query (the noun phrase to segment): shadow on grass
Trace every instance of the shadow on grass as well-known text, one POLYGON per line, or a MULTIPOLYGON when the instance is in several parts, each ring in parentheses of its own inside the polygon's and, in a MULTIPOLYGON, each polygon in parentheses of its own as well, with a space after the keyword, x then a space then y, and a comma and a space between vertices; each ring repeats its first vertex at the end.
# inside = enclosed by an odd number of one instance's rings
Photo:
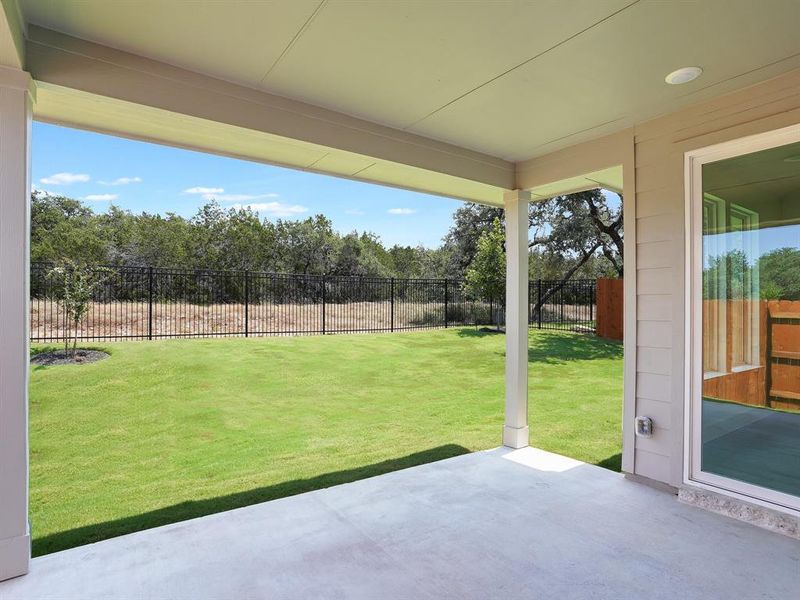
MULTIPOLYGON (((38 556, 142 530, 234 509, 289 496, 351 482, 469 453, 468 449, 456 444, 448 444, 390 460, 351 469, 328 473, 307 479, 295 480, 209 499, 188 501, 129 517, 89 525, 52 534, 39 538, 34 537, 32 544, 32 555, 38 556)), ((35 535, 35 522, 32 529, 35 535)))
MULTIPOLYGON (((545 330, 531 329, 531 334, 529 342, 529 362, 559 363, 574 360, 611 359, 618 359, 623 357, 623 346, 621 342, 600 338, 590 334, 580 333, 564 330, 545 330)), ((484 326, 476 327, 463 327, 458 330, 458 336, 466 338, 479 338, 501 335, 505 332, 484 326)))
POLYGON ((504 331, 496 329, 493 325, 492 327, 486 326, 474 326, 472 327, 462 327, 458 329, 458 336, 468 338, 480 338, 490 336, 502 335, 504 331))
POLYGON ((599 461, 594 463, 597 466, 605 468, 617 472, 621 472, 621 466, 622 454, 618 453, 599 461))
POLYGON ((601 338, 591 335, 566 332, 554 332, 537 330, 537 334, 530 338, 528 356, 529 362, 549 363, 561 363, 566 361, 604 359, 621 359, 623 355, 623 347, 622 343, 601 338))

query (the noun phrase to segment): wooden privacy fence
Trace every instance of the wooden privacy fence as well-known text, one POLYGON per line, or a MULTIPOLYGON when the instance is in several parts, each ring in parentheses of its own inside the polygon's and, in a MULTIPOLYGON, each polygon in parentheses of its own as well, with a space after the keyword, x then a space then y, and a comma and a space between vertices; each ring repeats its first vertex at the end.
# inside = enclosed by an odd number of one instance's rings
POLYGON ((800 301, 784 300, 760 300, 755 307, 750 301, 732 300, 704 300, 703 341, 704 370, 703 395, 707 397, 786 410, 797 410, 800 406, 800 301), (747 356, 747 348, 743 348, 743 341, 749 339, 743 334, 746 329, 756 333, 747 345, 753 356, 747 356), (748 322, 749 314, 758 321, 754 325, 748 322), (724 322, 719 322, 719 315, 724 315, 724 322), (724 331, 727 335, 720 337, 718 331, 724 331))
POLYGON ((599 278, 597 282, 596 296, 597 300, 596 334, 601 337, 616 340, 623 340, 623 279, 617 279, 599 278))

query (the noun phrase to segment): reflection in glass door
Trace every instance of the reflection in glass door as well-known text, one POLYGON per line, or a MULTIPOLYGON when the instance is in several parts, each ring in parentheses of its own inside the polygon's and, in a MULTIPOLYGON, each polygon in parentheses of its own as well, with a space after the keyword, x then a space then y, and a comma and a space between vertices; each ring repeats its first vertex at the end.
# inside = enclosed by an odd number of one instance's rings
POLYGON ((800 508, 800 141, 769 147, 768 142, 755 145, 763 149, 736 154, 723 148, 693 160, 691 206, 693 222, 692 304, 694 319, 691 452, 690 479, 792 508, 800 508))

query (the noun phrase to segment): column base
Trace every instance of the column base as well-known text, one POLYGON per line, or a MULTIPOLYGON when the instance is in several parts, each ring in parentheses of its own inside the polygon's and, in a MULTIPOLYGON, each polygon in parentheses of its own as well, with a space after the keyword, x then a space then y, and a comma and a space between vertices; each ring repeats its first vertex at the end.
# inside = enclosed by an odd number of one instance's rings
POLYGON ((29 535, 21 536, 0 540, 0 581, 23 575, 27 573, 29 569, 30 555, 30 539, 29 535))
POLYGON ((505 425, 503 431, 503 445, 507 447, 516 449, 529 446, 529 427, 525 426, 520 428, 516 428, 505 425))

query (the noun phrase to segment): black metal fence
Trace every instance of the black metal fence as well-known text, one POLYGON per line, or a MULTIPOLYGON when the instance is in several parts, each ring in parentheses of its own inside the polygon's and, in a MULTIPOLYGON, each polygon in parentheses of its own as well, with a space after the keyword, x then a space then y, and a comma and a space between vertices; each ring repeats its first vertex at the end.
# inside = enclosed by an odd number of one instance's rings
POLYGON ((596 314, 596 280, 588 279, 574 279, 562 284, 562 280, 538 280, 529 281, 529 326, 541 329, 572 329, 585 330, 594 329, 596 314))
MULTIPOLYGON (((503 325, 503 299, 475 298, 467 294, 461 281, 438 279, 403 279, 348 276, 327 276, 239 271, 215 271, 133 267, 113 267, 102 273, 103 282, 95 293, 86 317, 78 328, 77 337, 81 340, 133 340, 187 337, 218 337, 386 332, 470 325, 503 325)), ((529 321, 532 327, 551 328, 593 327, 594 316, 595 284, 594 280, 572 280, 562 286, 560 281, 531 281, 529 321)), ((62 342, 67 330, 66 316, 59 301, 61 291, 48 273, 52 265, 35 263, 31 265, 31 342, 62 342)))

